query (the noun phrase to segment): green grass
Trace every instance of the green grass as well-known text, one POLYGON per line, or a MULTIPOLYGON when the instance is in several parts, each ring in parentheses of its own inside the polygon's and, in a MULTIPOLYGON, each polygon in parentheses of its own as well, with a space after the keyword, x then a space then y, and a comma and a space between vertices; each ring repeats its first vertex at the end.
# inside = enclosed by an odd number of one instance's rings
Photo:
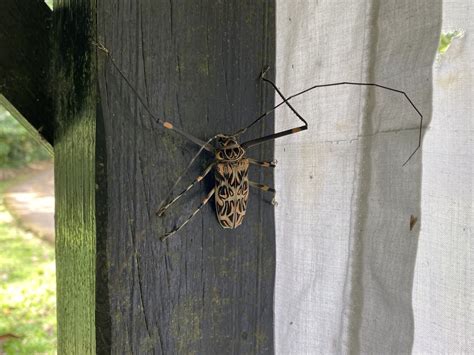
POLYGON ((0 182, 0 335, 11 333, 21 338, 11 339, 0 346, 0 353, 13 354, 50 354, 56 352, 56 308, 54 247, 36 237, 30 233, 20 229, 6 209, 3 200, 3 193, 10 183, 0 182))

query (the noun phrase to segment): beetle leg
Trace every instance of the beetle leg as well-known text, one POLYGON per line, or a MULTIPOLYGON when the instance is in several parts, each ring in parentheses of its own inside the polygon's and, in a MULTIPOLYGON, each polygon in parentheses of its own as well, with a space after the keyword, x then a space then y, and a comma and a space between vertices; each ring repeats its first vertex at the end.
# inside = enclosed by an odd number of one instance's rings
POLYGON ((251 158, 248 158, 249 163, 256 165, 258 165, 263 167, 267 167, 275 168, 277 163, 277 161, 276 160, 270 161, 257 161, 251 158))
POLYGON ((265 192, 267 191, 269 192, 276 193, 276 190, 267 185, 258 183, 251 181, 249 181, 250 186, 257 188, 265 192))
POLYGON ((278 204, 275 198, 276 192, 276 190, 267 185, 258 183, 251 181, 249 181, 249 185, 258 189, 265 192, 269 192, 273 193, 273 197, 272 202, 273 205, 277 206, 278 204))
POLYGON ((168 208, 172 205, 181 197, 187 192, 197 183, 203 180, 206 175, 211 171, 215 164, 213 161, 204 171, 203 174, 199 176, 186 188, 173 199, 168 203, 160 208, 157 212, 157 216, 162 216, 168 208))
POLYGON ((179 226, 167 233, 161 237, 159 238, 163 241, 167 239, 177 232, 182 228, 200 211, 208 202, 215 192, 215 187, 214 187, 203 200, 199 207, 179 226))

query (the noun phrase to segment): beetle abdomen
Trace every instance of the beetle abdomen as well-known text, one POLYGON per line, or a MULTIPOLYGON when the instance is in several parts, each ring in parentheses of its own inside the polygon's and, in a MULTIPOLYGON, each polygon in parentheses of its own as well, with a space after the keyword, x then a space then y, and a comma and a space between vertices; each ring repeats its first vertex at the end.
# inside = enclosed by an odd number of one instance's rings
POLYGON ((245 158, 234 162, 221 162, 216 164, 215 171, 215 179, 216 183, 215 200, 217 216, 219 222, 223 228, 235 228, 242 224, 245 215, 249 193, 248 171, 249 167, 249 160, 245 158))

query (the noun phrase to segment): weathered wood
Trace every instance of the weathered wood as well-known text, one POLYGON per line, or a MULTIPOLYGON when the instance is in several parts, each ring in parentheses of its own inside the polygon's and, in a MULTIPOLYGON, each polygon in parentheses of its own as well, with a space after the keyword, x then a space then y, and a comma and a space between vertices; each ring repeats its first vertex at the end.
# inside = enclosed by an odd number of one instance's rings
POLYGON ((94 15, 95 4, 88 1, 58 1, 53 12, 53 42, 54 74, 53 83, 56 115, 55 146, 56 249, 57 281, 58 354, 92 354, 96 353, 95 294, 96 247, 96 210, 95 205, 96 183, 95 173, 96 167, 96 127, 98 99, 97 95, 96 64, 94 52, 89 40, 95 36, 94 15))
MULTIPOLYGON (((251 122, 260 112, 273 105, 273 91, 257 79, 262 68, 274 62, 274 1, 156 1, 152 0, 103 2, 71 0, 55 5, 55 54, 58 79, 56 152, 59 344, 59 352, 189 354, 264 354, 273 352, 273 292, 275 253, 273 207, 269 202, 272 197, 252 190, 245 222, 237 230, 224 230, 218 224, 211 201, 186 227, 166 242, 160 242, 158 237, 192 212, 212 186, 212 179, 203 183, 162 219, 154 215, 162 200, 198 148, 175 134, 155 124, 103 53, 97 52, 98 68, 96 73, 95 51, 91 41, 96 38, 108 48, 112 56, 154 113, 203 140, 221 132, 232 132, 251 122), (95 92, 98 79, 99 91, 95 92)), ((271 170, 252 167, 251 180, 273 184, 271 170)), ((250 156, 260 160, 272 158, 272 143, 251 149, 250 156)), ((273 121, 270 117, 263 126, 253 128, 249 138, 273 131, 273 121)), ((199 171, 199 165, 183 181, 189 183, 199 171)))
POLYGON ((50 53, 50 41, 51 11, 43 0, 2 0, 0 8, 0 103, 21 123, 52 152, 54 125, 52 100, 49 89, 50 53))

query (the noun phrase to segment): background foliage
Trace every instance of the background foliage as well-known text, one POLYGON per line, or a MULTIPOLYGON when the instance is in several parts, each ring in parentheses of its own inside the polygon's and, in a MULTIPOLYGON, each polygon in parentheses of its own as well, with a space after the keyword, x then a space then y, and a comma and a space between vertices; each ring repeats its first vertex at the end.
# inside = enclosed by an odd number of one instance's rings
MULTIPOLYGON (((54 246, 24 230, 6 208, 4 201, 4 195, 8 187, 17 183, 28 176, 18 176, 21 172, 25 173, 29 169, 12 169, 37 160, 43 160, 52 158, 46 150, 32 137, 30 133, 0 105, 0 178, 10 175, 1 173, 11 171, 15 173, 10 181, 0 181, 0 354, 56 354, 56 303, 54 246)), ((47 5, 52 8, 53 0, 46 0, 47 5)))
POLYGON ((51 158, 47 151, 36 142, 20 123, 17 122, 7 111, 0 107, 0 167, 19 167, 36 160, 43 160, 51 158))
POLYGON ((6 209, 3 199, 3 193, 14 181, 0 183, 0 291, 0 335, 13 334, 18 337, 4 343, 0 342, 0 354, 51 354, 56 352, 56 308, 54 246, 36 237, 31 233, 25 231, 19 227, 14 219, 6 209))

